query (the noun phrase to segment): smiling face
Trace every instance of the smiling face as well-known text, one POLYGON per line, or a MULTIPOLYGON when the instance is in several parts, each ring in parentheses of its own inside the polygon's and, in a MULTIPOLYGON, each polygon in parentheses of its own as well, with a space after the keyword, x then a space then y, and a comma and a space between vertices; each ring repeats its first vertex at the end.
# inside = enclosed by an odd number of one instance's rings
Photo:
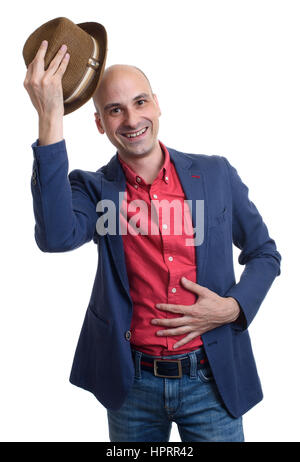
POLYGON ((114 65, 107 69, 104 74, 99 87, 93 98, 99 112, 95 114, 95 119, 98 129, 101 134, 105 133, 111 142, 117 149, 120 155, 124 158, 134 158, 147 155, 159 147, 158 137, 160 110, 156 95, 153 94, 149 83, 146 77, 137 69, 131 66, 121 65, 114 65))

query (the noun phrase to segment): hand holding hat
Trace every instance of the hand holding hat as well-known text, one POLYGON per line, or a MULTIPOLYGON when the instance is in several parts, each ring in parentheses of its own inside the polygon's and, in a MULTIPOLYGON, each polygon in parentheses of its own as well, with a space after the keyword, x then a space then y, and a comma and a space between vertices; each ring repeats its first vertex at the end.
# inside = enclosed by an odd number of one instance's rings
POLYGON ((44 60, 48 45, 48 43, 45 39, 40 46, 33 61, 29 64, 27 73, 24 81, 24 85, 36 110, 41 118, 46 117, 50 118, 54 117, 58 119, 64 115, 64 103, 62 83, 62 79, 68 65, 70 54, 66 53, 67 47, 64 43, 51 62, 46 72, 44 69, 45 65, 44 60))
POLYGON ((105 66, 107 51, 107 35, 105 29, 101 24, 93 22, 75 24, 67 18, 60 17, 47 22, 34 31, 28 38, 23 49, 23 56, 28 69, 24 84, 35 107, 40 115, 48 111, 65 115, 74 111, 87 102, 98 88, 105 66), (66 48, 61 47, 66 44, 66 48))

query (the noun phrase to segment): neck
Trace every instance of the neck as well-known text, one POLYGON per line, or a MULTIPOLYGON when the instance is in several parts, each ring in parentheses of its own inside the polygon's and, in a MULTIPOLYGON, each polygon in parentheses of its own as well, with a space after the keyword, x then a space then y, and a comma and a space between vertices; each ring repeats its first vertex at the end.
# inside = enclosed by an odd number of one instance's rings
POLYGON ((147 184, 152 184, 159 172, 164 162, 164 155, 158 141, 154 147, 150 152, 145 155, 137 156, 129 156, 119 152, 120 157, 130 166, 135 173, 143 178, 147 184))

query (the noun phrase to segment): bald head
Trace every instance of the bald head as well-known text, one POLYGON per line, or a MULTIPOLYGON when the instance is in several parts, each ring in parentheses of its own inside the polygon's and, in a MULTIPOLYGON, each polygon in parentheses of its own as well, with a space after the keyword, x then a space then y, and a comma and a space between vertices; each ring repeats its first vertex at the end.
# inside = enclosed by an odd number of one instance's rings
POLYGON ((106 134, 111 143, 117 148, 118 152, 123 158, 132 159, 149 155, 155 151, 159 158, 161 155, 161 150, 158 139, 159 119, 161 113, 157 97, 152 91, 151 86, 148 79, 142 71, 134 66, 117 64, 107 68, 104 73, 98 88, 93 97, 96 110, 94 115, 97 128, 100 134, 106 134))
POLYGON ((99 112, 99 105, 100 101, 105 94, 110 90, 112 86, 116 84, 129 79, 142 80, 146 83, 149 93, 153 94, 152 88, 149 80, 143 71, 137 67, 132 65, 119 64, 115 64, 105 69, 99 86, 97 90, 93 96, 94 105, 97 112, 99 112))

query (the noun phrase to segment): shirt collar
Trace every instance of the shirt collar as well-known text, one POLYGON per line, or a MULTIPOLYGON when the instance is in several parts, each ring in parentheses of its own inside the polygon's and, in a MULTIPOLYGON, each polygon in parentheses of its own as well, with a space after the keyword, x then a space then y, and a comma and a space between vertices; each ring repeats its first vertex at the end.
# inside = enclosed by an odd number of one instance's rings
MULTIPOLYGON (((159 142, 160 146, 164 155, 164 162, 156 178, 152 184, 157 181, 160 180, 164 181, 164 183, 168 184, 170 177, 170 156, 168 151, 165 145, 160 141, 159 142)), ((143 186, 149 186, 141 176, 137 175, 137 173, 117 154, 118 159, 120 162, 124 172, 127 181, 134 186, 134 185, 143 186)))

